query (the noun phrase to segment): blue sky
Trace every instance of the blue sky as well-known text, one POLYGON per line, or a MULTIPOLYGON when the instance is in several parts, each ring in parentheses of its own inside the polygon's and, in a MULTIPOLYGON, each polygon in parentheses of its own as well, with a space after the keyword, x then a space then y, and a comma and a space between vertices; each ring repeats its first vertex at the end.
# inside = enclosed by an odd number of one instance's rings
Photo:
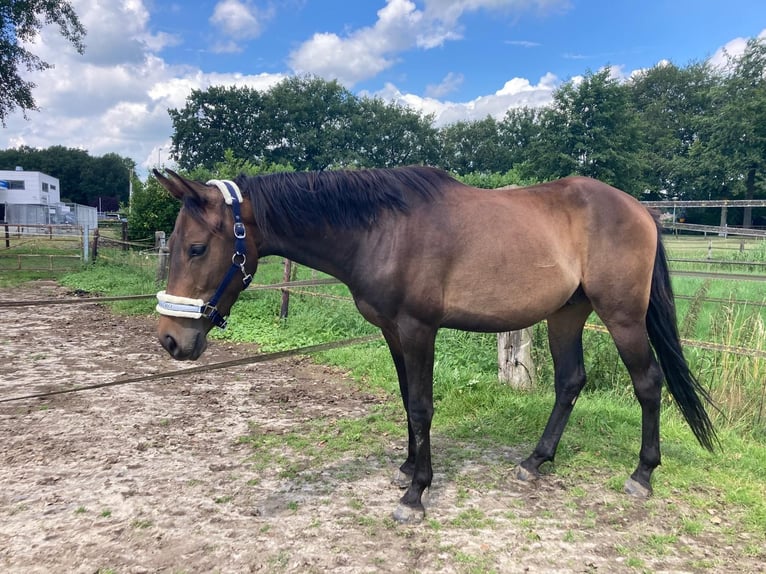
POLYGON ((172 126, 166 109, 182 107, 190 91, 216 85, 245 85, 265 89, 289 75, 306 73, 337 80, 354 92, 400 102, 435 116, 438 125, 492 115, 499 118, 512 106, 548 104, 557 85, 609 65, 616 77, 623 78, 666 60, 681 65, 710 58, 722 62, 722 50, 737 54, 748 38, 766 35, 766 3, 762 0, 645 0, 641 2, 612 0, 255 0, 71 0, 88 31, 85 55, 79 56, 53 30, 45 30, 32 49, 56 68, 32 75, 39 111, 29 113, 27 121, 16 113, 0 132, 0 148, 28 145, 38 147, 61 145, 86 149, 93 155, 115 152, 133 158, 144 172, 159 162, 167 164, 172 126))

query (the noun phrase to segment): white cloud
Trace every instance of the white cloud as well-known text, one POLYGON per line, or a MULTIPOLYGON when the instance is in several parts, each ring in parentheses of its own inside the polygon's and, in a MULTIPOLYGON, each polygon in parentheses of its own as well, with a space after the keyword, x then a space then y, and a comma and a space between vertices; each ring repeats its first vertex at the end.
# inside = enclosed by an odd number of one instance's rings
POLYGON ((479 120, 489 116, 500 120, 509 109, 517 107, 538 107, 546 105, 551 101, 553 92, 560 83, 555 75, 549 73, 544 76, 534 85, 524 78, 514 78, 506 82, 504 86, 491 95, 478 97, 467 102, 456 102, 444 101, 431 97, 424 97, 400 92, 393 84, 387 83, 383 89, 371 95, 407 106, 422 113, 434 115, 434 124, 440 127, 454 122, 479 120))
POLYGON ((426 88, 425 93, 427 97, 438 98, 442 97, 458 89, 464 83, 464 75, 451 72, 437 85, 428 85, 426 88))
POLYGON ((459 21, 464 13, 479 10, 499 10, 511 13, 533 8, 543 10, 568 8, 569 0, 426 0, 424 10, 419 10, 412 0, 387 0, 385 7, 378 11, 376 23, 372 26, 358 29, 343 37, 331 32, 318 33, 290 54, 289 63, 295 72, 313 74, 330 79, 336 79, 348 87, 372 77, 393 66, 397 61, 398 54, 413 49, 432 49, 462 37, 462 30, 459 21))
POLYGON ((0 149, 25 145, 42 148, 58 145, 86 150, 96 156, 111 152, 133 158, 144 171, 156 164, 157 150, 162 147, 163 164, 168 158, 172 128, 167 109, 182 107, 191 91, 215 85, 245 85, 264 90, 284 78, 284 74, 225 74, 205 73, 194 67, 169 65, 156 54, 173 37, 150 32, 148 14, 142 0, 113 1, 109 0, 77 0, 75 8, 87 30, 85 55, 80 55, 62 39, 56 28, 45 30, 33 48, 35 53, 55 66, 53 70, 30 74, 29 78, 37 84, 34 95, 40 110, 29 112, 27 121, 18 112, 7 119, 7 127, 0 131, 0 149))
POLYGON ((539 47, 543 44, 537 42, 524 40, 510 40, 505 42, 506 44, 526 48, 532 48, 539 47))
MULTIPOLYGON (((716 68, 723 68, 727 66, 731 58, 736 58, 744 53, 749 38, 738 37, 728 42, 717 50, 709 59, 709 63, 716 68)), ((760 39, 766 39, 766 28, 760 32, 757 38, 760 39)))
POLYGON ((248 2, 244 2, 240 0, 221 0, 216 5, 210 21, 220 32, 213 47, 214 52, 239 52, 244 49, 243 42, 256 38, 262 33, 265 22, 273 16, 273 10, 261 10, 248 2))

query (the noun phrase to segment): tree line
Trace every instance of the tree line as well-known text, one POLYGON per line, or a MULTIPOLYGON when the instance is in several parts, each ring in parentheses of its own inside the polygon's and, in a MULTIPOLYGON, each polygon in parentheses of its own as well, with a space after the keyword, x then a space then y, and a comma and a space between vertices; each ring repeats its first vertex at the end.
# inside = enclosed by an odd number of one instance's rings
MULTIPOLYGON (((719 68, 706 61, 680 66, 666 62, 620 81, 607 68, 565 83, 554 92, 551 104, 541 108, 512 108, 500 120, 492 117, 435 127, 434 117, 382 99, 354 95, 338 83, 310 76, 287 78, 268 90, 215 86, 191 92, 182 108, 168 110, 173 125, 171 156, 183 172, 204 178, 240 170, 251 175, 277 169, 316 170, 426 164, 444 168, 477 188, 544 181, 575 174, 595 177, 642 199, 719 199, 764 197, 764 169, 766 165, 766 41, 750 39, 744 52, 719 68)), ((80 150, 55 147, 44 150, 25 149, 0 151, 0 168, 13 169, 14 164, 58 176, 69 200, 93 205, 93 198, 109 194, 126 203, 131 160, 111 154, 95 159, 80 150)), ((162 189, 153 190, 151 176, 145 190, 134 184, 134 202, 147 204, 146 217, 155 229, 171 229, 176 205, 162 206, 162 189), (160 214, 166 214, 162 223, 153 221, 160 214)), ((750 210, 731 213, 729 223, 751 225, 750 210)), ((699 211, 697 222, 718 223, 718 213, 699 211)))
POLYGON ((499 120, 492 117, 435 128, 433 116, 375 98, 355 96, 336 82, 312 77, 288 77, 265 93, 248 87, 213 87, 192 92, 183 108, 169 110, 173 125, 172 154, 183 169, 209 168, 223 160, 227 149, 240 158, 256 163, 289 165, 298 171, 334 168, 388 167, 409 164, 427 164, 441 167, 459 175, 515 172, 521 180, 542 181, 575 174, 598 178, 643 199, 703 199, 752 198, 763 193, 766 157, 766 42, 751 39, 742 55, 731 57, 723 68, 704 61, 683 66, 664 63, 643 71, 626 81, 615 78, 607 68, 565 83, 554 92, 551 105, 540 108, 512 108, 499 120))

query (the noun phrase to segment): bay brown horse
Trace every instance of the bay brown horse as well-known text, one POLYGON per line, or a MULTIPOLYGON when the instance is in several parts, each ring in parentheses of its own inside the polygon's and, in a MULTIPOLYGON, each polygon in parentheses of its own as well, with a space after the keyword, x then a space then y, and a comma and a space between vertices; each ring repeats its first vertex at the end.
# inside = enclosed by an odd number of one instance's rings
POLYGON ((630 195, 593 179, 573 177, 524 188, 486 191, 463 185, 441 170, 425 167, 401 168, 239 176, 234 182, 195 182, 172 172, 154 173, 164 187, 182 203, 169 244, 171 263, 166 291, 159 293, 159 341, 176 360, 196 360, 205 350, 207 332, 215 325, 224 326, 226 315, 255 272, 259 256, 279 255, 332 275, 347 285, 362 316, 381 329, 393 359, 409 424, 408 456, 398 471, 407 488, 393 516, 400 522, 416 522, 425 516, 421 496, 432 480, 430 433, 433 411, 433 375, 435 335, 440 327, 486 332, 517 330, 546 319, 555 375, 555 405, 535 451, 518 466, 519 479, 536 479, 542 463, 552 460, 576 400, 586 381, 581 337, 587 317, 594 311, 611 334, 632 381, 641 409, 642 434, 638 465, 626 483, 626 491, 639 497, 651 494, 651 475, 660 462, 659 419, 663 376, 674 399, 701 445, 712 450, 717 439, 704 405, 710 398, 691 373, 682 353, 666 259, 657 218, 630 195))

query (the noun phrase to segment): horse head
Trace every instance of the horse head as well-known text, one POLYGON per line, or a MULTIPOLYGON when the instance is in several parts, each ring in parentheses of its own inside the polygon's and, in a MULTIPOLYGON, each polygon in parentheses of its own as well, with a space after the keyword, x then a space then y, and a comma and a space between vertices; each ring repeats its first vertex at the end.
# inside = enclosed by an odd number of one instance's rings
POLYGON ((196 360, 204 351, 207 345, 207 335, 213 326, 225 327, 226 317, 241 291, 245 289, 257 267, 258 253, 255 234, 251 232, 253 220, 249 202, 244 202, 237 185, 230 181, 213 180, 206 184, 188 179, 170 170, 163 174, 155 170, 154 174, 160 184, 182 203, 168 246, 170 259, 167 288, 157 294, 160 317, 158 325, 158 340, 172 357, 178 360, 196 360))

